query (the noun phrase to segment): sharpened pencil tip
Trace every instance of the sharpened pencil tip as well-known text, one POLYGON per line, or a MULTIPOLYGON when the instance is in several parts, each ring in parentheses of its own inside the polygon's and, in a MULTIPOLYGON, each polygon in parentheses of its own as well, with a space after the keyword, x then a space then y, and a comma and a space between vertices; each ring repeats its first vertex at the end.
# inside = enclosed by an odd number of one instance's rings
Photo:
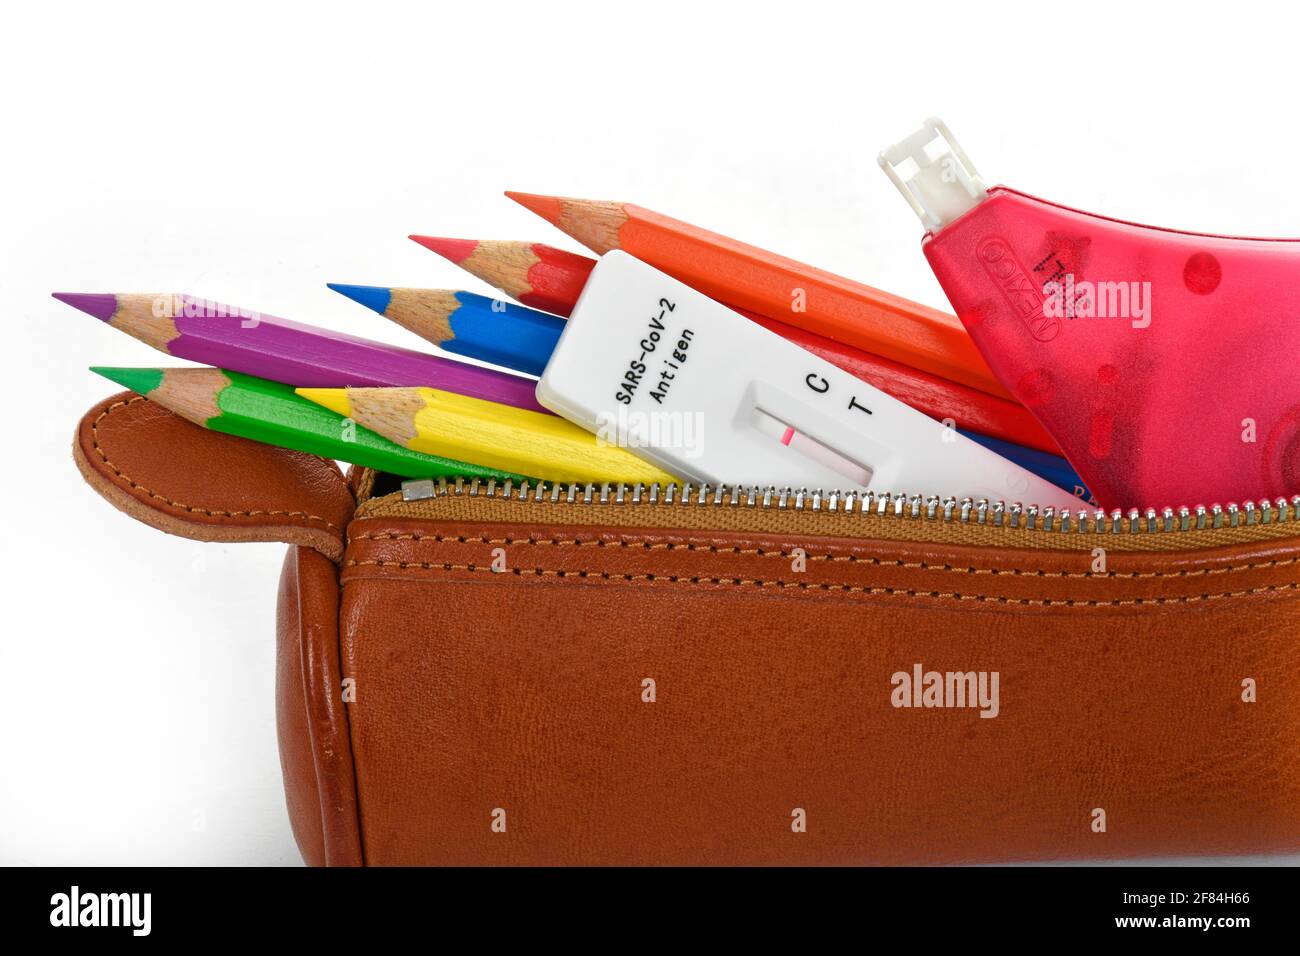
POLYGON ((51 294, 54 298, 90 315, 102 321, 109 321, 117 310, 117 300, 115 294, 63 293, 57 292, 51 294))
POLYGON ((409 238, 436 253, 446 258, 455 264, 459 264, 474 252, 478 244, 477 240, 456 239, 418 235, 411 235, 409 238))
POLYGON ((127 368, 105 367, 91 367, 90 370, 140 395, 146 395, 159 387, 163 378, 163 370, 158 368, 127 368))
POLYGON ((298 388, 294 390, 299 396, 346 417, 352 417, 352 410, 347 390, 342 388, 298 388))
POLYGON ((339 293, 360 304, 382 315, 385 313, 391 301, 391 290, 386 287, 327 283, 328 288, 339 293))
POLYGON ((506 196, 552 224, 557 224, 562 215, 562 205, 560 197, 511 191, 505 191, 506 196))

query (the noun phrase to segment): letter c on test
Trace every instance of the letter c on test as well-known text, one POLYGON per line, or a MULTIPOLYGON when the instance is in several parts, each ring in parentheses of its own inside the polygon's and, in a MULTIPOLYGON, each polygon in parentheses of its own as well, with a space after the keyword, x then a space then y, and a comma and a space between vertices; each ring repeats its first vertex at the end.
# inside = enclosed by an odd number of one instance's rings
POLYGON ((824 393, 828 391, 830 387, 829 381, 815 373, 809 373, 805 381, 809 388, 818 393, 824 393), (820 382, 820 386, 813 381, 820 382))

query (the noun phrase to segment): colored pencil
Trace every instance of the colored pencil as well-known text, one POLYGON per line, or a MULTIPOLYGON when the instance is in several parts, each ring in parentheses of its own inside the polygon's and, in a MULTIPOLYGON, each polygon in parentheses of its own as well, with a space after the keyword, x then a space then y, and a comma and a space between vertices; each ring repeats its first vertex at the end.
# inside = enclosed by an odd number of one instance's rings
MULTIPOLYGON (((951 419, 960 426, 1013 443, 1059 456, 1059 447, 1028 410, 1019 404, 864 351, 743 309, 737 311, 824 359, 937 420, 951 419)), ((419 237, 422 244, 436 251, 457 250, 468 244, 476 248, 474 256, 462 258, 458 265, 472 260, 480 271, 473 273, 490 282, 500 282, 499 288, 506 292, 528 282, 517 264, 527 261, 527 251, 539 244, 503 241, 480 241, 419 237)), ((547 274, 552 278, 550 304, 556 315, 569 316, 597 260, 568 253, 564 266, 553 265, 547 274)), ((530 341, 540 350, 531 359, 543 363, 554 345, 539 337, 530 341)), ((504 337, 513 335, 513 323, 499 320, 499 334, 504 337)), ((508 367, 525 368, 505 362, 508 367)))
POLYGON ((911 367, 1008 399, 1012 396, 994 376, 957 317, 631 204, 507 192, 510 197, 599 254, 617 247, 716 299, 796 326, 911 367))
POLYGON ((582 265, 590 261, 586 257, 539 243, 529 243, 465 240, 411 235, 411 239, 438 253, 495 288, 499 288, 520 303, 546 312, 568 314, 560 308, 571 309, 587 279, 582 265))
POLYGON ((1050 454, 1034 449, 1030 449, 963 429, 958 429, 962 434, 1050 482, 1072 493, 1081 500, 1081 504, 1096 505, 1096 501, 1077 473, 1064 457, 1050 454))
POLYGON ((226 370, 207 368, 95 368, 91 370, 146 397, 203 428, 372 468, 405 477, 430 478, 463 476, 519 480, 521 476, 409 450, 298 395, 291 386, 226 370))
POLYGON ((329 284, 329 288, 375 311, 444 350, 533 375, 540 376, 564 326, 563 320, 543 312, 464 291, 432 290, 329 284))
POLYGON ((517 376, 267 316, 189 296, 55 293, 54 297, 172 356, 293 385, 317 387, 427 385, 545 413, 535 399, 535 382, 517 376))
POLYGON ((409 449, 469 462, 488 468, 528 475, 550 482, 581 483, 675 484, 679 480, 618 446, 602 442, 595 434, 556 416, 544 415, 431 388, 366 388, 332 389, 300 388, 298 394, 360 424, 409 449))

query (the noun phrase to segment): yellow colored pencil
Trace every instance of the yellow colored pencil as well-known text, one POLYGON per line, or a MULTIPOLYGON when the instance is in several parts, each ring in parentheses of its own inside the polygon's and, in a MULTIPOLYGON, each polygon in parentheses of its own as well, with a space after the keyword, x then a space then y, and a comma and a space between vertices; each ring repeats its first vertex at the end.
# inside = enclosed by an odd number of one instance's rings
POLYGON ((408 388, 298 388, 299 395, 340 414, 410 450, 445 457, 554 482, 571 483, 679 484, 681 480, 615 445, 602 442, 594 434, 562 418, 426 387, 408 388))

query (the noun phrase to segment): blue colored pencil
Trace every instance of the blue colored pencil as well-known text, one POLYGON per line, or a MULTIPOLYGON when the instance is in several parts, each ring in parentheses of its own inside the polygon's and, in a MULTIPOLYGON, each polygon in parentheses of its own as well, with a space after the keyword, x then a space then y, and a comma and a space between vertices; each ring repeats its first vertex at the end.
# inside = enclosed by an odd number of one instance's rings
POLYGON ((330 288, 369 308, 449 352, 478 359, 521 372, 540 376, 565 325, 564 320, 540 311, 464 291, 431 290, 336 284, 330 283, 330 288))
POLYGON ((1065 458, 1035 449, 1029 448, 977 433, 959 429, 960 433, 1026 469, 1079 497, 1082 504, 1096 504, 1095 500, 1076 472, 1065 458))

